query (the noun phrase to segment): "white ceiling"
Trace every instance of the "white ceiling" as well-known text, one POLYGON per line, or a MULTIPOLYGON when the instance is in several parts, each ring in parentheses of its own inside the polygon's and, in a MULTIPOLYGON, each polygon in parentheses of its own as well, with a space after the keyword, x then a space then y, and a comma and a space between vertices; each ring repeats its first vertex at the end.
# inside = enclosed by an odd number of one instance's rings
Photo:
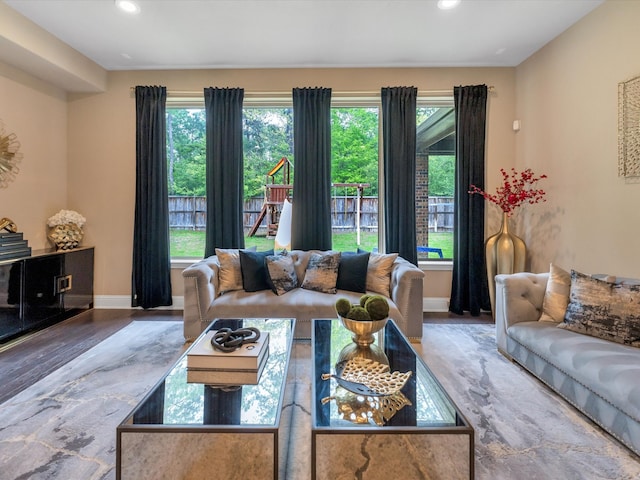
POLYGON ((339 67, 429 67, 516 66, 600 4, 604 0, 464 0, 455 10, 443 11, 438 9, 434 0, 140 0, 140 14, 127 15, 116 8, 113 0, 5 0, 6 4, 107 70, 218 68, 339 67))

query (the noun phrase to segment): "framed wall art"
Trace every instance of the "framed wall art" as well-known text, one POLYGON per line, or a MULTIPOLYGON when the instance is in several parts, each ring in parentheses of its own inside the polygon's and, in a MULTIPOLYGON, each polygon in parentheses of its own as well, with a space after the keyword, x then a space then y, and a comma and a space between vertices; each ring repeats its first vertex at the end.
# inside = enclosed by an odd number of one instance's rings
POLYGON ((618 175, 624 177, 640 177, 640 76, 639 76, 618 84, 618 175))

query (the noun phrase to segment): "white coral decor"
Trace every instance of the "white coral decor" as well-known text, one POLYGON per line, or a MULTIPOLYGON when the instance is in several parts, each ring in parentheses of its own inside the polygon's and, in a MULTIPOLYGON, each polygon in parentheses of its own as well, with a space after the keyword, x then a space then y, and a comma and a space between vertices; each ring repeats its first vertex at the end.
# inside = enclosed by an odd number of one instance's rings
POLYGON ((65 210, 63 209, 48 219, 47 224, 50 227, 72 223, 77 225, 81 229, 86 222, 86 218, 77 212, 70 210, 65 210))

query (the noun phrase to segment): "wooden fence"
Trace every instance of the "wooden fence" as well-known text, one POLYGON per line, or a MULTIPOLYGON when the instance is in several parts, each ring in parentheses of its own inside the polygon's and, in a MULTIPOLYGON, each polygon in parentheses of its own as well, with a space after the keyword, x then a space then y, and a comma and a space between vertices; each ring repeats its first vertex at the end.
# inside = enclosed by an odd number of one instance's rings
MULTIPOLYGON (((170 228, 177 229, 204 230, 206 223, 206 198, 201 196, 169 196, 169 216, 170 228)), ((333 196, 331 203, 332 226, 336 230, 356 230, 357 196, 333 196)), ((453 197, 429 197, 429 230, 436 232, 446 232, 453 231, 453 197)), ((362 199, 360 213, 360 226, 363 231, 376 231, 378 226, 378 197, 364 197, 362 199)), ((264 199, 260 197, 253 197, 244 202, 244 227, 247 232, 253 225, 257 219, 262 207, 264 199)), ((264 221, 262 229, 266 230, 266 225, 264 221)), ((265 233, 259 229, 259 233, 265 233)))
POLYGON ((453 232, 454 210, 454 201, 453 197, 429 197, 429 201, 428 210, 429 208, 428 224, 430 232, 453 232))

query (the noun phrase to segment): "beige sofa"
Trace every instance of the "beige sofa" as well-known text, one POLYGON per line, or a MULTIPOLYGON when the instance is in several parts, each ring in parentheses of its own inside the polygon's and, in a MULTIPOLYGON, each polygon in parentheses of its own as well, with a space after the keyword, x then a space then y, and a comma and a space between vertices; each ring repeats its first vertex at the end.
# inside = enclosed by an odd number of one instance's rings
MULTIPOLYGON (((294 250, 289 253, 295 260, 295 267, 299 287, 278 296, 271 290, 264 290, 248 292, 241 289, 220 294, 220 261, 216 255, 201 260, 183 270, 184 288, 184 335, 187 342, 197 337, 214 318, 284 317, 296 319, 295 338, 310 338, 312 318, 336 318, 335 303, 338 298, 346 297, 356 304, 362 293, 339 289, 333 294, 301 288, 309 260, 313 251, 294 250)), ((395 321, 403 333, 412 341, 419 341, 422 335, 422 321, 423 271, 403 258, 397 257, 393 262, 388 278, 389 290, 390 317, 395 321)))

